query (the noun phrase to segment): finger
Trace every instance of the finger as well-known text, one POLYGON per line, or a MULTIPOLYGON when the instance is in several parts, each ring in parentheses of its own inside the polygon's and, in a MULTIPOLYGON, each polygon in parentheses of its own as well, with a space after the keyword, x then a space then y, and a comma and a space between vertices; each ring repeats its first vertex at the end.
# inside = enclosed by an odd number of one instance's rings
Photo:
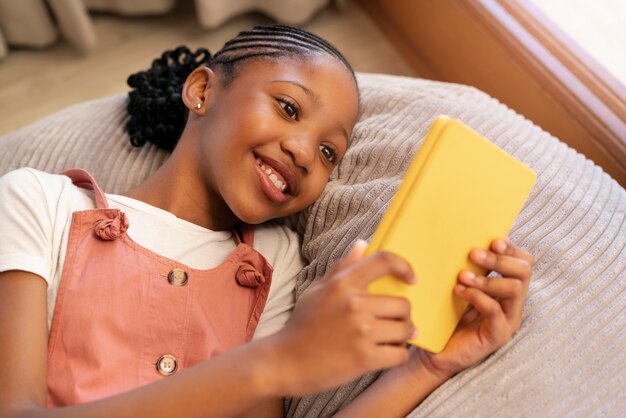
POLYGON ((368 244, 365 240, 357 239, 354 243, 351 249, 348 254, 344 257, 340 263, 351 264, 357 261, 362 258, 368 245, 368 244))
POLYGON ((356 262, 362 258, 365 251, 368 245, 366 241, 359 239, 353 245, 353 246, 346 256, 342 258, 339 262, 332 267, 329 271, 321 280, 325 280, 330 277, 335 273, 356 262))
POLYGON ((517 258, 522 259, 526 261, 532 266, 534 265, 534 257, 530 253, 523 249, 511 244, 507 239, 497 239, 492 242, 490 247, 492 251, 500 254, 507 255, 517 258))
POLYGON ((482 291, 493 298, 502 299, 511 299, 525 296, 524 295, 523 281, 513 278, 488 278, 484 276, 476 274, 470 271, 465 270, 459 273, 459 280, 462 284, 482 291))
POLYGON ((358 310, 361 306, 376 318, 382 318, 409 321, 411 309, 410 303, 406 298, 390 296, 376 295, 371 295, 367 294, 353 299, 356 299, 358 303, 363 305, 357 307, 358 310))
POLYGON ((389 275, 393 276, 407 283, 412 284, 417 282, 411 266, 407 261, 400 257, 391 253, 382 251, 384 252, 377 252, 364 258, 344 269, 341 273, 335 276, 343 276, 353 284, 364 289, 372 282, 377 279, 384 276, 389 275))
POLYGON ((372 325, 370 337, 376 344, 403 344, 408 340, 417 337, 417 331, 413 324, 408 321, 402 321, 385 319, 387 320, 376 320, 372 325))
POLYGON ((468 287, 466 288, 462 285, 456 285, 455 291, 459 297, 466 300, 479 312, 482 317, 480 325, 480 332, 483 338, 494 348, 500 347, 510 339, 513 331, 519 327, 519 317, 514 321, 510 320, 501 309, 501 305, 495 300, 480 290, 468 287))
POLYGON ((503 324, 505 319, 504 313, 499 303, 494 299, 479 289, 476 289, 459 284, 455 286, 455 291, 457 295, 469 303, 486 319, 495 324, 503 324))
POLYGON ((378 370, 392 368, 406 363, 409 359, 410 352, 404 346, 392 345, 379 345, 376 349, 375 353, 376 363, 372 365, 371 370, 378 370))
POLYGON ((464 285, 481 291, 493 298, 498 299, 502 310, 508 318, 512 318, 512 315, 517 315, 521 317, 524 302, 527 291, 527 288, 521 280, 513 278, 489 278, 482 276, 478 276, 471 272, 464 270, 459 275, 459 282, 464 285))
POLYGON ((507 255, 498 254, 492 251, 475 248, 470 253, 469 259, 477 265, 486 269, 495 271, 504 276, 513 277, 528 282, 530 278, 532 271, 531 265, 526 260, 507 255))

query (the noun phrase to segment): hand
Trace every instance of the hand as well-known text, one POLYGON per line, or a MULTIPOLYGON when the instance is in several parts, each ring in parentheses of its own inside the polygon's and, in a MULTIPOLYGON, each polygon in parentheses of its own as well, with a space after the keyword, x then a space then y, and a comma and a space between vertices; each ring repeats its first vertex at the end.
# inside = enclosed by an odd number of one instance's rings
POLYGON ((366 244, 362 241, 357 243, 350 253, 299 300, 293 313, 285 328, 273 337, 277 345, 279 366, 277 372, 281 381, 288 382, 288 386, 284 388, 290 396, 301 396, 305 394, 324 391, 349 381, 367 372, 397 366, 406 362, 409 356, 403 344, 414 334, 415 329, 410 320, 410 304, 405 298, 371 295, 367 291, 368 284, 384 275, 391 274, 408 283, 414 283, 415 279, 410 265, 398 256, 383 252, 363 257, 366 244))
POLYGON ((414 362, 421 363, 434 373, 443 377, 449 377, 479 361, 509 341, 514 333, 520 326, 524 303, 527 294, 534 261, 532 256, 527 252, 510 244, 507 240, 497 239, 492 242, 489 250, 474 249, 470 252, 469 259, 478 266, 494 271, 504 276, 500 278, 489 278, 463 270, 459 273, 458 282, 454 290, 457 296, 471 304, 444 350, 438 354, 429 353, 418 349, 413 356, 417 358, 414 362))

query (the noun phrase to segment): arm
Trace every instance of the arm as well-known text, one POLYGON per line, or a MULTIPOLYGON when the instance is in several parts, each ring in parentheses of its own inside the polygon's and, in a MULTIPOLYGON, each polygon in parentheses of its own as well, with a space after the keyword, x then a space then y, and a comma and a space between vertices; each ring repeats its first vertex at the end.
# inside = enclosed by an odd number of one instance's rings
POLYGON ((416 348, 412 352, 410 361, 406 364, 388 371, 356 399, 337 415, 341 417, 355 416, 386 417, 405 416, 425 399, 429 394, 453 375, 481 360, 510 340, 513 334, 520 326, 524 302, 527 294, 534 260, 531 255, 503 240, 494 240, 489 251, 473 250, 469 256, 471 261, 484 268, 498 272, 505 277, 494 279, 488 279, 483 276, 476 276, 467 271, 460 271, 457 284, 454 290, 459 297, 470 303, 470 308, 462 318, 455 332, 442 352, 435 354, 416 348))
POLYGON ((284 417, 284 398, 274 398, 267 401, 262 402, 250 409, 246 412, 237 416, 237 418, 269 418, 284 417))
POLYGON ((347 257, 302 298, 285 328, 276 334, 252 342, 162 380, 126 393, 90 403, 46 410, 47 389, 46 384, 47 332, 46 323, 46 283, 37 275, 20 271, 0 272, 0 365, 5 371, 0 378, 3 389, 0 393, 0 416, 12 418, 27 417, 166 417, 230 416, 251 412, 256 405, 271 403, 285 396, 298 396, 330 389, 370 371, 396 366, 408 361, 408 354, 401 345, 412 333, 407 302, 398 298, 371 298, 367 293, 367 284, 386 273, 411 282, 413 275, 407 262, 389 254, 382 253, 363 259, 353 255, 347 257))

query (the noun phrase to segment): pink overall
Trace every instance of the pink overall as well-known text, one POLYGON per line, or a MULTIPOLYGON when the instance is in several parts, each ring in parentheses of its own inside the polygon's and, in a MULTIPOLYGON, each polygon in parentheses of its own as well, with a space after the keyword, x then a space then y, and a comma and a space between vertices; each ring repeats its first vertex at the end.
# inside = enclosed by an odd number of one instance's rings
POLYGON ((130 390, 160 379, 249 341, 252 337, 266 302, 271 282, 272 268, 262 255, 252 248, 253 228, 245 224, 236 234, 237 247, 221 265, 209 270, 196 270, 154 253, 135 243, 126 233, 128 222, 123 211, 108 208, 105 195, 88 173, 82 170, 69 170, 65 173, 77 186, 93 189, 97 208, 73 213, 66 257, 54 312, 48 348, 48 406, 53 407, 87 402, 130 390))

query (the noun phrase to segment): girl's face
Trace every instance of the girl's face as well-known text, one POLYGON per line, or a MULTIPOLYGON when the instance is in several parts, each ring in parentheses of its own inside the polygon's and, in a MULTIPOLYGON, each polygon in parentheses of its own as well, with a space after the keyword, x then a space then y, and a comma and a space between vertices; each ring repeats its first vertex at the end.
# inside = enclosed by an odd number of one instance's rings
POLYGON ((245 222, 253 224, 295 213, 310 205, 318 198, 326 184, 332 171, 344 154, 358 114, 358 92, 351 74, 341 63, 330 57, 318 55, 304 59, 257 60, 242 64, 232 82, 224 87, 211 72, 203 94, 204 103, 201 109, 191 109, 191 118, 196 118, 197 155, 202 176, 213 208, 218 208, 245 222))

